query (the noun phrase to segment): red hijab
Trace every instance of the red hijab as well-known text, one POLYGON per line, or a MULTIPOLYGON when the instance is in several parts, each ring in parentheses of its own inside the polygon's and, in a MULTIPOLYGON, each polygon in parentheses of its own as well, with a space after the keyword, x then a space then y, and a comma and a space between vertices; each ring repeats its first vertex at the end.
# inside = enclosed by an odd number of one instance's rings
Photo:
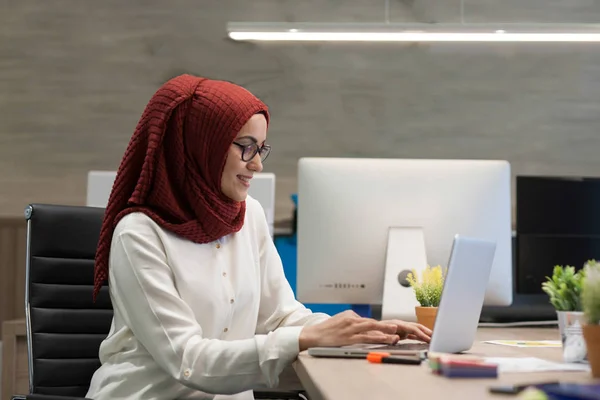
POLYGON ((108 276, 108 266, 109 254, 114 228, 122 217, 133 212, 142 212, 162 227, 182 237, 197 243, 206 243, 240 230, 243 224, 245 213, 245 202, 235 202, 221 193, 221 178, 229 147, 243 126, 254 114, 263 113, 269 123, 268 107, 244 88, 228 82, 183 75, 167 81, 150 99, 131 139, 120 165, 106 208, 95 259, 94 282, 94 300, 108 276))

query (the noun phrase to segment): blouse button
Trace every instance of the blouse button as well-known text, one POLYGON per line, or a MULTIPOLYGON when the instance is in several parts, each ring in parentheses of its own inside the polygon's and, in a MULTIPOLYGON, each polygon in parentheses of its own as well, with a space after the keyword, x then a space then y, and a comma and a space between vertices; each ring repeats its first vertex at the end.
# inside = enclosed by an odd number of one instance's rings
POLYGON ((230 303, 233 304, 234 303, 234 299, 232 299, 234 298, 230 299, 230 303))
POLYGON ((222 274, 223 277, 226 277, 227 275, 226 271, 225 273, 224 271, 222 274))
POLYGON ((191 373, 189 369, 187 369, 184 371, 184 375, 187 379, 189 377, 191 373))
POLYGON ((220 249, 221 247, 220 243, 217 243, 216 246, 217 249, 220 249))
POLYGON ((224 328, 223 332, 224 330, 224 332, 228 332, 228 328, 224 328))

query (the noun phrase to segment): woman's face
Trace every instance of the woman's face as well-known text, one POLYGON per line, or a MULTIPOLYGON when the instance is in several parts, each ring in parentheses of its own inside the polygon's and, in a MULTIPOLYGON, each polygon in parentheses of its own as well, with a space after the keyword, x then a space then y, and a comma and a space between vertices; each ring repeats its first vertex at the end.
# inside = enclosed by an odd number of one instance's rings
POLYGON ((251 154, 250 149, 253 145, 257 145, 259 150, 265 143, 267 135, 267 122, 264 114, 254 114, 242 128, 234 140, 228 151, 224 169, 221 179, 221 190, 226 196, 235 201, 241 202, 246 199, 252 178, 255 172, 261 172, 263 168, 260 156, 260 151, 252 158, 247 161, 242 160, 243 148, 247 148, 246 155, 251 154))

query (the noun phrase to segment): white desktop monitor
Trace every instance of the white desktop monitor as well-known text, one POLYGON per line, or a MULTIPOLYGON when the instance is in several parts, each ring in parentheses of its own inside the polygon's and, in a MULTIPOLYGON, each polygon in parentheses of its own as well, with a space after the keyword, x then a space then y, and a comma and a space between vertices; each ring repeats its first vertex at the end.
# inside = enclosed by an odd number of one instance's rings
POLYGON ((90 207, 98 207, 105 208, 108 202, 109 196, 116 177, 116 171, 88 171, 86 205, 90 207))
POLYGON ((276 182, 274 173, 260 172, 262 173, 254 173, 248 192, 248 194, 260 203, 264 210, 270 230, 271 236, 274 236, 275 202, 275 196, 276 182))
POLYGON ((405 276, 397 276, 396 272, 415 268, 419 274, 426 265, 447 267, 453 239, 456 234, 495 241, 497 247, 484 304, 505 306, 512 304, 513 282, 512 275, 510 165, 507 161, 484 160, 373 159, 349 158, 301 158, 298 165, 297 258, 297 297, 301 302, 382 305, 385 314, 384 292, 396 313, 394 317, 411 319, 417 302, 411 288, 399 283, 405 276))
MULTIPOLYGON (((265 213, 271 235, 274 235, 275 188, 275 173, 254 173, 248 193, 261 204, 265 213)), ((89 171, 88 173, 86 205, 94 207, 106 207, 113 184, 116 177, 116 171, 89 171)))

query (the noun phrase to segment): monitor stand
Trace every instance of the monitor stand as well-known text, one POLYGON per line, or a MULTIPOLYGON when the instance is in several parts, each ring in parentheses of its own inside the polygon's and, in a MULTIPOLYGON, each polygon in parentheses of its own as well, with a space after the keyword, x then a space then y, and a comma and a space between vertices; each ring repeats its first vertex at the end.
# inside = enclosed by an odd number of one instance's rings
POLYGON ((386 256, 381 314, 381 319, 401 319, 407 321, 416 321, 415 308, 418 304, 412 288, 406 278, 410 272, 415 271, 420 279, 421 271, 426 268, 427 262, 423 229, 419 227, 390 227, 388 233, 388 240, 386 256))

